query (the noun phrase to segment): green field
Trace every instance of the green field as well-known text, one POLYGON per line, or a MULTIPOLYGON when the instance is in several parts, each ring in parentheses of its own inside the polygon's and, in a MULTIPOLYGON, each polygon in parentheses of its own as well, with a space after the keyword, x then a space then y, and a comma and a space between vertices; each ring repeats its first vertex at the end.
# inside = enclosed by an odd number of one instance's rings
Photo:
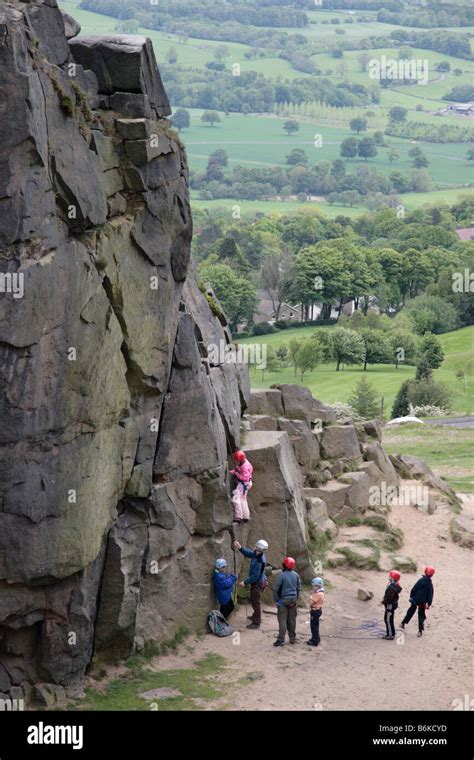
MULTIPOLYGON (((320 365, 315 371, 305 373, 302 384, 299 375, 295 376, 293 368, 289 367, 273 373, 265 373, 263 379, 261 371, 251 368, 252 387, 269 387, 274 383, 299 383, 308 387, 315 397, 327 403, 347 402, 361 376, 365 374, 375 387, 380 398, 384 399, 385 416, 389 416, 395 396, 402 382, 415 375, 415 366, 400 366, 397 371, 392 365, 370 365, 365 373, 359 366, 348 367, 342 371, 336 372, 334 363, 320 365)), ((439 336, 446 355, 442 366, 434 372, 434 378, 449 385, 453 395, 451 414, 474 414, 474 327, 466 327, 459 330, 439 336), (454 374, 461 367, 468 373, 467 387, 463 390, 454 374)), ((291 338, 307 338, 314 330, 313 326, 285 330, 268 335, 243 339, 241 343, 261 343, 275 347, 289 342, 291 338)))
MULTIPOLYGON (((284 118, 233 113, 226 116, 221 113, 221 122, 212 127, 203 124, 200 120, 203 111, 199 109, 189 109, 191 116, 191 128, 182 131, 181 137, 186 147, 192 169, 201 170, 205 168, 208 156, 219 147, 225 149, 230 159, 230 168, 234 162, 249 166, 284 166, 289 152, 297 146, 306 150, 310 166, 324 160, 333 160, 340 157, 340 144, 344 138, 355 135, 349 129, 320 124, 301 123, 299 132, 289 137, 283 130, 284 118), (315 134, 321 135, 322 147, 314 147, 315 134)), ((469 185, 473 179, 472 167, 465 157, 468 146, 464 143, 454 143, 436 144, 417 141, 430 162, 429 170, 434 182, 444 186, 469 185)), ((383 173, 387 175, 396 170, 406 173, 413 171, 408 153, 413 146, 410 140, 386 137, 387 147, 378 149, 378 155, 372 160, 355 159, 347 162, 348 171, 354 171, 357 166, 374 166, 383 173), (389 147, 394 147, 401 156, 391 164, 388 159, 389 147)))
MULTIPOLYGON (((149 37, 152 41, 158 64, 165 62, 168 50, 172 47, 177 53, 179 66, 198 68, 204 68, 206 63, 213 61, 215 48, 220 45, 225 44, 229 51, 229 55, 225 62, 229 67, 234 63, 239 63, 242 71, 253 70, 271 77, 281 76, 290 79, 303 75, 292 68, 288 61, 275 57, 258 58, 250 61, 244 58, 244 53, 250 49, 248 45, 232 42, 224 42, 195 38, 190 38, 184 41, 175 35, 140 27, 138 33, 149 37)), ((81 25, 81 35, 87 35, 114 34, 119 19, 84 10, 79 7, 80 0, 62 0, 60 6, 74 17, 81 25)))
POLYGON ((418 457, 427 462, 437 474, 446 479, 454 490, 461 493, 474 493, 474 472, 473 468, 474 452, 474 428, 458 428, 437 425, 435 429, 431 426, 415 424, 385 427, 383 434, 383 446, 390 454, 397 454, 401 453, 418 457))
MULTIPOLYGON (((419 101, 427 111, 445 104, 438 98, 455 84, 459 85, 470 81, 474 72, 474 63, 415 48, 414 56, 428 59, 432 81, 429 85, 382 90, 381 105, 357 109, 333 109, 325 115, 323 106, 321 118, 295 117, 300 123, 300 132, 290 137, 281 128, 286 117, 233 114, 222 116, 222 122, 214 127, 205 126, 200 122, 201 110, 191 108, 191 127, 180 134, 188 151, 190 168, 199 171, 205 170, 209 154, 218 148, 224 148, 229 156, 228 173, 236 163, 251 167, 266 166, 286 166, 286 156, 294 147, 303 147, 308 156, 309 165, 339 157, 341 140, 353 135, 348 126, 349 119, 371 110, 375 113, 369 120, 369 135, 373 129, 383 129, 386 122, 388 109, 394 105, 402 105, 410 109, 410 119, 440 124, 444 122, 466 125, 473 121, 454 116, 436 117, 426 112, 414 111, 419 101), (461 68, 465 72, 461 78, 448 73, 441 82, 433 64, 440 60, 449 60, 452 66, 461 68), (314 135, 322 135, 322 147, 314 147, 314 135)), ((428 170, 433 182, 433 192, 420 194, 410 193, 402 199, 409 209, 440 198, 451 199, 473 183, 472 166, 466 161, 467 143, 443 144, 418 142, 430 161, 428 170)), ((328 11, 319 9, 308 13, 313 24, 304 29, 289 29, 285 31, 302 33, 314 41, 358 39, 374 34, 385 34, 398 27, 377 23, 375 12, 357 12, 356 16, 371 18, 370 22, 342 23, 349 15, 343 11, 328 11), (322 24, 323 20, 337 17, 342 21, 340 25, 322 24), (337 28, 345 30, 344 36, 334 34, 337 28)), ((170 47, 176 48, 179 66, 201 68, 212 59, 219 41, 191 38, 184 40, 176 35, 140 28, 139 32, 152 38, 158 63, 165 61, 170 47)), ((346 165, 350 173, 360 166, 373 166, 386 175, 396 170, 409 175, 413 170, 408 154, 413 145, 411 140, 386 137, 387 147, 378 149, 378 156, 366 162, 362 159, 351 160, 346 165), (391 164, 388 160, 389 147, 395 147, 400 157, 391 164)), ((250 49, 246 44, 224 42, 229 51, 227 66, 239 61, 243 71, 255 70, 274 78, 279 76, 289 79, 305 75, 292 69, 289 62, 277 57, 267 57, 245 60, 244 53, 250 49)), ((366 73, 360 72, 357 60, 360 51, 346 51, 342 60, 334 59, 325 52, 312 57, 321 69, 331 68, 334 72, 330 78, 335 83, 344 79, 369 85, 372 81, 366 73), (343 62, 347 70, 339 75, 336 68, 343 62)), ((80 0, 63 0, 61 6, 78 20, 82 27, 81 35, 113 34, 118 22, 115 18, 79 9, 80 0)), ((274 201, 256 202, 233 200, 203 201, 193 198, 195 208, 230 207, 238 203, 243 213, 252 212, 258 204, 260 210, 287 212, 301 209, 301 204, 295 201, 274 201)), ((364 206, 345 209, 341 206, 330 207, 323 202, 316 202, 332 216, 342 213, 352 216, 365 210, 364 206)), ((396 49, 374 49, 369 52, 374 58, 383 54, 393 58, 399 53, 396 49)))

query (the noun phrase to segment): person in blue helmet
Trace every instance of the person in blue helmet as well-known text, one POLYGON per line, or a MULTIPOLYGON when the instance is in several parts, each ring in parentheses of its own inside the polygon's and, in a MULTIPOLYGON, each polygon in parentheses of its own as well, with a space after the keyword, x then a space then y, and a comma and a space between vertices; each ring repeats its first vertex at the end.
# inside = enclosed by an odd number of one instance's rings
POLYGON ((310 597, 310 616, 311 638, 307 641, 307 645, 315 647, 320 646, 320 639, 319 624, 324 601, 324 583, 322 577, 316 577, 311 580, 312 591, 310 597))
POLYGON ((237 580, 237 576, 233 574, 226 575, 225 569, 227 566, 227 562, 224 558, 220 558, 215 561, 214 582, 215 591, 220 607, 220 611, 226 619, 230 616, 234 609, 234 603, 232 597, 234 587, 237 580))

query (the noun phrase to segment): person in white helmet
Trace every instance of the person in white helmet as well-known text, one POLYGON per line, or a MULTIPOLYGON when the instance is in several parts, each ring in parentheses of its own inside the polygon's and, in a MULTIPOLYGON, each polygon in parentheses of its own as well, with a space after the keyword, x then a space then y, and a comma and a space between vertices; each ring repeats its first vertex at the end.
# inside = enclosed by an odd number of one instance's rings
POLYGON ((237 580, 237 576, 233 574, 227 575, 225 569, 227 566, 227 562, 224 558, 220 558, 215 561, 214 585, 217 598, 220 605, 220 611, 227 620, 234 609, 234 603, 232 597, 234 586, 237 580))
POLYGON ((242 546, 238 541, 234 541, 234 548, 240 551, 244 557, 251 559, 248 577, 238 585, 242 587, 250 586, 250 600, 254 614, 249 618, 251 622, 246 628, 253 629, 258 629, 261 624, 261 594, 267 585, 267 581, 265 573, 266 561, 265 551, 268 550, 268 543, 262 539, 256 542, 254 550, 242 546))
POLYGON ((320 644, 319 621, 322 614, 322 609, 324 601, 324 583, 322 577, 316 577, 311 580, 312 591, 310 598, 310 615, 311 637, 307 642, 308 645, 316 647, 320 644))

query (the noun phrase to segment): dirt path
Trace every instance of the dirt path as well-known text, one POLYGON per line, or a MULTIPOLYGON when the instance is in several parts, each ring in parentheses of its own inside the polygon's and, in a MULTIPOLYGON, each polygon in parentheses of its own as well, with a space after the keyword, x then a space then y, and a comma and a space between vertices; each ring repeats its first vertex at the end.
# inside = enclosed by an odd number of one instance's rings
MULTIPOLYGON (((265 613, 260 631, 246 631, 245 605, 233 619, 234 628, 241 633, 239 642, 233 642, 232 637, 219 639, 210 635, 196 642, 192 654, 184 653, 159 659, 159 668, 189 667, 193 661, 211 652, 222 654, 229 664, 226 678, 235 683, 221 705, 215 704, 203 709, 272 710, 334 710, 417 709, 451 710, 455 699, 474 694, 470 642, 472 627, 473 552, 453 543, 449 534, 449 523, 453 512, 441 505, 433 516, 422 513, 412 506, 394 507, 390 519, 392 524, 403 529, 405 537, 402 553, 416 560, 420 572, 426 563, 436 566, 434 607, 428 612, 425 635, 418 639, 415 615, 404 634, 401 630, 395 642, 377 638, 383 631, 383 608, 377 604, 384 592, 386 574, 371 571, 327 570, 326 577, 331 583, 321 624, 322 644, 320 648, 308 648, 309 616, 304 610, 299 613, 297 627, 299 643, 276 649, 272 646, 276 632, 276 615, 265 613), (359 585, 374 592, 374 598, 366 603, 356 598, 359 585), (251 673, 256 674, 243 685, 241 680, 251 673)), ((408 604, 409 590, 421 573, 402 574, 402 603, 396 614, 396 624, 400 622, 408 604)), ((465 508, 472 508, 472 496, 465 504, 465 508)))

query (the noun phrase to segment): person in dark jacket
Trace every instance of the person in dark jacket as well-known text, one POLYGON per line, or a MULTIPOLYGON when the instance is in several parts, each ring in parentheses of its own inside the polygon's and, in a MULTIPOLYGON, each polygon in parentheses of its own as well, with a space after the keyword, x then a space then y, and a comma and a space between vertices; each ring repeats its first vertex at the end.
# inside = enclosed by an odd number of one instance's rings
POLYGON ((297 603, 299 598, 301 587, 300 577, 295 570, 296 562, 292 557, 287 557, 283 560, 282 571, 278 576, 275 584, 274 593, 274 598, 277 605, 277 612, 279 627, 278 637, 274 643, 276 647, 283 646, 285 641, 286 631, 288 632, 291 645, 296 643, 296 631, 297 603))
POLYGON ((234 609, 234 603, 232 597, 234 586, 237 580, 237 576, 232 574, 227 575, 225 569, 227 566, 227 562, 224 558, 220 558, 215 561, 214 585, 217 598, 220 606, 219 609, 223 616, 227 619, 234 609))
POLYGON ((384 620, 386 628, 386 634, 383 638, 387 640, 395 640, 395 634, 394 613, 398 606, 399 593, 403 590, 399 584, 399 582, 401 575, 396 569, 389 572, 389 582, 386 588, 382 603, 385 608, 384 620))
POLYGON ((248 577, 238 585, 242 587, 250 586, 250 600, 254 614, 249 618, 251 622, 246 628, 253 629, 258 629, 261 624, 261 594, 267 584, 265 572, 266 562, 266 557, 264 552, 268 550, 268 543, 262 539, 257 541, 254 550, 242 546, 238 541, 235 541, 233 546, 242 553, 244 557, 251 559, 248 577))
POLYGON ((406 625, 411 619, 418 607, 418 636, 421 637, 424 630, 424 623, 426 618, 426 614, 425 610, 430 608, 433 600, 434 590, 431 579, 435 572, 435 568, 431 566, 427 566, 424 570, 424 574, 411 589, 409 601, 410 601, 410 606, 401 624, 401 628, 404 629, 406 625))

